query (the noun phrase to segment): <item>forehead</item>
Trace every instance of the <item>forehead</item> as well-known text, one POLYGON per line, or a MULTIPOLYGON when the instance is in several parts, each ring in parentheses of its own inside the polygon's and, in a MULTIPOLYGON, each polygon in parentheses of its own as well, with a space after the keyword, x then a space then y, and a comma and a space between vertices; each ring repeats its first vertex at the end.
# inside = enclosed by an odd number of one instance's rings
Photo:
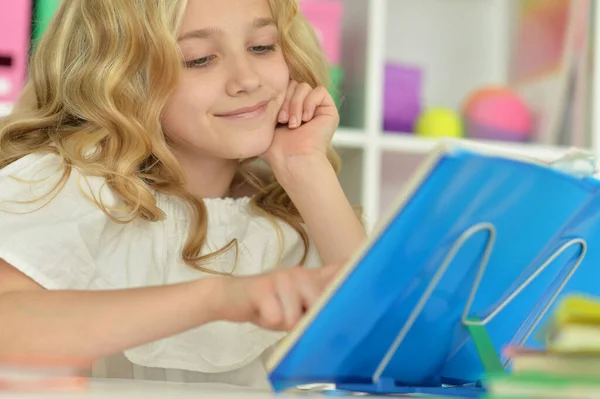
POLYGON ((257 18, 272 18, 272 13, 268 0, 188 0, 180 32, 184 34, 188 31, 212 26, 225 30, 228 28, 240 28, 245 27, 250 24, 257 18))

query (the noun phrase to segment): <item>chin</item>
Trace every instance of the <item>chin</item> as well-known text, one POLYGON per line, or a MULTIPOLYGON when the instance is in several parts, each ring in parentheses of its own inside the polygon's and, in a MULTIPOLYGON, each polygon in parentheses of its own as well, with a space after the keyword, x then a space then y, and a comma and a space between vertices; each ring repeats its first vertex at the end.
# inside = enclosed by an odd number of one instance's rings
POLYGON ((236 137, 232 137, 230 149, 233 154, 233 158, 244 159, 259 156, 265 153, 269 148, 272 142, 274 134, 273 129, 272 131, 259 133, 257 132, 250 133, 248 132, 244 132, 236 137))

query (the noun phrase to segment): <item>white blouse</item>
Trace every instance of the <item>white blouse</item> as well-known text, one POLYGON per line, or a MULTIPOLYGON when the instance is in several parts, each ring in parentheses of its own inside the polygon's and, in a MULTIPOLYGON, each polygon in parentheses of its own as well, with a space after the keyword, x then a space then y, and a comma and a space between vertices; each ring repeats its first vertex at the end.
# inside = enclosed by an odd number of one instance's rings
MULTIPOLYGON (((89 198, 93 195, 109 207, 118 209, 120 202, 101 178, 86 176, 74 169, 62 190, 46 195, 56 184, 62 173, 61 157, 51 154, 32 154, 0 170, 0 257, 47 289, 106 290, 161 285, 188 281, 204 277, 207 273, 193 269, 181 261, 181 252, 187 236, 189 221, 186 206, 174 197, 156 193, 157 203, 166 215, 165 221, 153 223, 139 220, 124 224, 114 222, 89 198)), ((93 369, 93 376, 189 382, 217 382, 248 386, 267 387, 267 378, 264 363, 269 352, 283 337, 283 333, 267 331, 247 323, 214 322, 177 335, 135 348, 97 362, 93 369)), ((250 275, 265 272, 275 267, 280 255, 277 232, 267 218, 254 214, 249 207, 250 197, 235 199, 205 199, 208 212, 208 237, 203 253, 211 253, 225 246, 235 237, 239 243, 238 263, 234 275, 250 275)), ((295 266, 300 262, 304 247, 299 235, 285 223, 279 222, 284 234, 282 267, 295 266)), ((232 271, 235 254, 233 249, 211 261, 211 267, 224 272, 232 271)), ((306 267, 319 267, 321 263, 313 243, 306 263, 306 267)))

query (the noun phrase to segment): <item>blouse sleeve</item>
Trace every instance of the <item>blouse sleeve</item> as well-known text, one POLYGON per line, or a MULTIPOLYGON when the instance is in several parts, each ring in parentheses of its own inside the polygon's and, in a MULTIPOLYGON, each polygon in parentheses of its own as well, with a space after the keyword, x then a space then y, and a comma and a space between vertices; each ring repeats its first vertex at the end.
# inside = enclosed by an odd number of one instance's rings
MULTIPOLYGON (((56 186, 60 183, 64 168, 61 157, 51 154, 31 154, 0 170, 0 257, 46 289, 86 289, 93 277, 95 269, 95 253, 99 250, 102 234, 110 219, 87 194, 94 192, 103 194, 103 179, 91 177, 84 178, 82 174, 73 169, 64 185, 56 186)), ((110 205, 111 198, 101 197, 106 205, 110 205)))

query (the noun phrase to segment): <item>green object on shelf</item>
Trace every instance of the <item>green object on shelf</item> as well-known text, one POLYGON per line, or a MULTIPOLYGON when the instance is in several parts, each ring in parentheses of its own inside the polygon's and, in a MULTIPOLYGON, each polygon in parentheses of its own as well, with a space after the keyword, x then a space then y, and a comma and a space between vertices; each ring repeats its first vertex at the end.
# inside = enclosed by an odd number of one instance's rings
POLYGON ((34 11, 33 30, 32 35, 33 43, 35 44, 43 34, 46 29, 48 24, 54 15, 60 4, 61 0, 36 0, 35 3, 34 11))
POLYGON ((332 66, 330 69, 330 93, 335 102, 338 109, 340 108, 341 98, 341 87, 344 80, 344 69, 340 66, 332 66))

